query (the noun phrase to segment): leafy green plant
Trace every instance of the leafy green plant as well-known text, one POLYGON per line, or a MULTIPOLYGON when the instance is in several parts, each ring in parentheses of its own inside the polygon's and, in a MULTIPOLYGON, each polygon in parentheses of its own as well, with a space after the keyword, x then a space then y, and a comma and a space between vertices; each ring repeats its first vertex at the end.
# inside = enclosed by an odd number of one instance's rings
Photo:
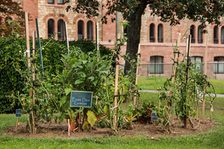
POLYGON ((20 108, 20 104, 18 103, 18 99, 14 95, 18 92, 22 92, 22 90, 25 86, 24 82, 25 78, 20 74, 19 70, 24 69, 26 69, 26 61, 24 57, 25 47, 25 43, 23 39, 10 36, 11 37, 1 37, 0 40, 0 92, 0 113, 5 113, 14 112, 15 108, 20 108))
POLYGON ((165 82, 164 85, 162 92, 160 94, 160 106, 159 117, 163 119, 162 122, 165 126, 167 126, 171 125, 172 121, 172 114, 174 114, 183 122, 183 126, 186 127, 187 122, 189 119, 190 124, 193 125, 190 120, 190 118, 195 116, 196 115, 196 111, 198 104, 197 104, 200 99, 201 101, 202 96, 208 95, 210 97, 209 100, 210 104, 212 104, 214 97, 211 96, 210 92, 207 92, 212 89, 210 88, 214 89, 211 83, 207 81, 207 77, 199 71, 195 69, 195 67, 191 64, 187 66, 187 65, 186 61, 182 61, 177 67, 176 74, 175 78, 172 77, 165 82), (186 74, 186 67, 189 67, 188 77, 186 74), (199 97, 199 93, 203 94, 205 95, 200 96, 199 97))

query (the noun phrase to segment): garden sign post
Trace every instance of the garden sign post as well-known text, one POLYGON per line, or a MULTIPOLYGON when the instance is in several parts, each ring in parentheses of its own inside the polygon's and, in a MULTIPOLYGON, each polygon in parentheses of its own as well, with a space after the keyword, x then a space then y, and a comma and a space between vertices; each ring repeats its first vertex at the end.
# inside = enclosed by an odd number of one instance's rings
MULTIPOLYGON (((93 92, 89 91, 72 91, 70 95, 70 107, 74 107, 79 108, 77 107, 87 108, 91 108, 92 106, 92 100, 93 92)), ((71 132, 71 122, 68 118, 68 136, 70 136, 71 132)))
POLYGON ((16 131, 17 131, 19 123, 19 119, 21 116, 21 109, 16 109, 16 131))

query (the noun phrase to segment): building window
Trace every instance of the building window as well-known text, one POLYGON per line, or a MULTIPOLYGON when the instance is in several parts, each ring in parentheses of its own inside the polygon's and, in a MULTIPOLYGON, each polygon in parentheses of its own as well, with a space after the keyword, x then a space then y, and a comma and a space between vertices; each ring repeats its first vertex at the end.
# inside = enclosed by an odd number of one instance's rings
POLYGON ((149 73, 152 74, 163 74, 163 68, 164 70, 163 65, 164 65, 163 62, 163 56, 151 56, 150 58, 149 73))
POLYGON ((158 26, 158 42, 161 42, 159 43, 163 42, 163 26, 164 25, 160 24, 158 26))
POLYGON ((64 4, 65 2, 65 0, 58 0, 57 3, 60 4, 64 4))
POLYGON ((88 21, 87 24, 87 39, 89 40, 93 40, 93 22, 92 21, 88 21))
POLYGON ((224 56, 219 56, 221 57, 214 57, 214 73, 217 74, 224 74, 224 56))
POLYGON ((200 26, 198 26, 198 43, 203 43, 203 28, 200 24, 200 26))
POLYGON ((48 0, 48 4, 54 4, 54 0, 48 0))
POLYGON ((193 25, 191 25, 190 28, 191 42, 191 43, 195 43, 195 26, 193 25))
POLYGON ((192 56, 190 59, 196 70, 201 71, 199 72, 203 72, 203 57, 199 56, 192 56))
POLYGON ((59 20, 58 21, 58 40, 65 40, 66 38, 66 33, 65 22, 61 19, 59 20))
POLYGON ((218 31, 219 33, 219 29, 218 26, 216 26, 214 27, 213 36, 213 40, 214 44, 218 44, 219 40, 218 37, 219 39, 218 31))
POLYGON ((150 30, 149 28, 150 32, 149 34, 151 35, 149 35, 150 37, 150 42, 155 42, 155 26, 152 22, 152 24, 150 24, 150 30))
POLYGON ((48 22, 48 38, 50 38, 54 37, 54 28, 55 24, 54 26, 54 20, 53 19, 49 19, 48 22))
POLYGON ((221 44, 224 44, 224 26, 222 27, 221 28, 221 44))
POLYGON ((78 40, 80 40, 84 39, 84 22, 81 20, 79 20, 78 23, 78 40))

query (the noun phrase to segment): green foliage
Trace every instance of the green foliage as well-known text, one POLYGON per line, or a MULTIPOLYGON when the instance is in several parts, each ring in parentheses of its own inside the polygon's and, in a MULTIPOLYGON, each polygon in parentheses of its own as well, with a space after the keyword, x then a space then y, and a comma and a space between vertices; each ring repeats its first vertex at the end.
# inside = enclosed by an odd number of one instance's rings
POLYGON ((95 112, 93 112, 89 110, 88 109, 87 115, 87 119, 88 123, 92 126, 90 127, 93 127, 97 120, 97 118, 95 114, 93 113, 95 112))
POLYGON ((25 44, 24 40, 18 38, 16 39, 13 37, 10 37, 6 38, 0 38, 0 90, 0 113, 3 113, 14 112, 14 108, 18 108, 20 107, 18 103, 18 100, 13 96, 18 92, 22 92, 22 90, 25 86, 24 82, 25 78, 22 75, 19 70, 24 69, 26 69, 26 62, 24 56, 25 48, 25 44))
MULTIPOLYGON (((30 75, 31 72, 27 71, 25 52, 26 47, 24 39, 20 38, 15 38, 15 36, 10 36, 8 37, 1 37, 0 40, 0 101, 0 113, 14 112, 15 108, 19 108, 18 99, 18 94, 23 94, 28 91, 29 87, 34 87, 41 86, 43 89, 37 90, 37 94, 41 94, 46 93, 49 98, 53 98, 53 96, 57 96, 59 91, 57 91, 61 89, 59 86, 51 86, 54 81, 57 81, 56 74, 61 73, 63 69, 62 55, 67 54, 66 43, 57 41, 51 39, 47 40, 42 40, 43 54, 44 66, 46 78, 47 82, 41 82, 41 79, 34 82, 31 81, 30 75), (52 94, 48 94, 46 88, 52 88, 52 94), (54 91, 53 87, 55 87, 54 91)), ((75 46, 81 47, 83 51, 87 52, 88 51, 93 51, 95 44, 90 41, 72 41, 70 47, 74 49, 75 46)), ((37 68, 35 72, 40 73, 39 69, 40 65, 39 61, 39 50, 37 47, 36 52, 36 57, 31 58, 32 63, 36 63, 37 68)), ((106 54, 110 55, 111 51, 103 46, 100 46, 101 56, 106 54)), ((44 100, 45 97, 40 98, 48 103, 48 100, 44 100)), ((25 103, 25 98, 20 97, 25 103)))
POLYGON ((196 108, 198 108, 196 104, 201 100, 203 96, 207 95, 210 97, 208 101, 212 105, 214 98, 211 94, 209 90, 213 89, 214 93, 214 89, 211 83, 207 81, 207 76, 196 70, 194 66, 191 64, 187 66, 186 60, 177 65, 176 72, 177 72, 175 77, 172 77, 165 82, 163 90, 160 94, 160 98, 161 102, 160 106, 160 117, 162 117, 166 125, 170 125, 171 123, 171 116, 173 112, 183 121, 186 121, 188 118, 193 117, 196 115, 196 108), (186 74, 186 70, 189 66, 189 71, 187 76, 186 74))

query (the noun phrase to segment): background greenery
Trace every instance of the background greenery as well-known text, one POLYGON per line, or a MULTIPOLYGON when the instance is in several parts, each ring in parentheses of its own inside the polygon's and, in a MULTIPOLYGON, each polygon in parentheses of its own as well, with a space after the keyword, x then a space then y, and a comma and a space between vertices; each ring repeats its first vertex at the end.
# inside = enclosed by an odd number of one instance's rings
MULTIPOLYGON (((14 112, 15 108, 21 107, 17 103, 16 95, 19 93, 23 93, 23 90, 25 86, 24 77, 20 70, 27 70, 25 55, 27 54, 25 52, 26 48, 25 39, 19 38, 15 38, 13 35, 8 37, 1 37, 0 40, 0 113, 7 113, 14 112)), ((62 59, 62 55, 67 53, 66 42, 60 42, 51 39, 47 40, 41 40, 43 52, 43 60, 45 75, 54 76, 57 72, 61 72, 63 67, 62 59)), ((95 49, 95 45, 93 42, 85 40, 81 41, 70 41, 70 47, 74 49, 74 47, 79 47, 82 51, 87 53, 95 49)), ((108 55, 112 52, 107 48, 101 45, 100 50, 101 55, 108 55)), ((37 59, 33 59, 37 64, 38 69, 40 66, 39 51, 37 47, 37 54, 36 52, 37 59)), ((41 73, 38 70, 37 73, 41 73)))

